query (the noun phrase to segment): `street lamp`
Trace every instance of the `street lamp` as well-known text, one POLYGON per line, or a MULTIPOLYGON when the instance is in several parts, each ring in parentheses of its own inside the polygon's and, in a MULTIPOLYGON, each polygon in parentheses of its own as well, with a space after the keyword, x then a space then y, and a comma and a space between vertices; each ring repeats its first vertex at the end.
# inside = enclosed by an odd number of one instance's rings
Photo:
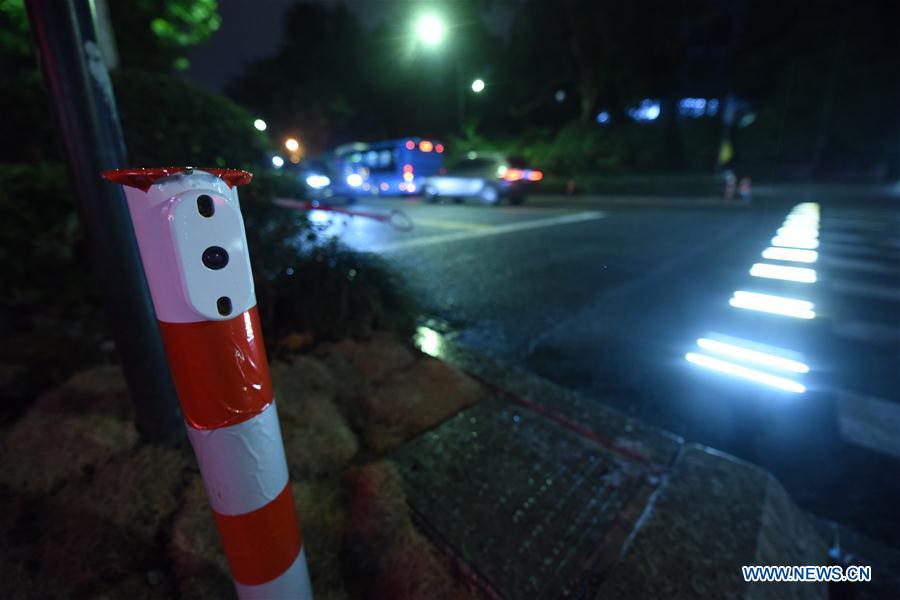
POLYGON ((257 130, 261 131, 265 131, 267 127, 267 123, 262 119, 258 118, 254 121, 254 126, 257 130))
POLYGON ((482 79, 478 78, 473 81, 471 85, 471 88, 474 93, 481 93, 485 88, 485 83, 482 79))
POLYGON ((299 143, 297 139, 293 138, 287 138, 284 143, 286 149, 291 152, 296 152, 299 148, 299 143))
POLYGON ((432 14, 426 14, 419 17, 415 24, 415 32, 416 36, 424 45, 432 47, 439 45, 443 40, 446 34, 446 27, 442 19, 436 15, 432 14))

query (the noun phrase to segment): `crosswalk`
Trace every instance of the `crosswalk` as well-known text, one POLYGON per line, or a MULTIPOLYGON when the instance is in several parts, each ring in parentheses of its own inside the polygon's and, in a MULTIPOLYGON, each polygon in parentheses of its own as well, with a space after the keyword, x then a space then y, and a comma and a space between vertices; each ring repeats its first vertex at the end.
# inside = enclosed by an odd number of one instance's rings
POLYGON ((861 209, 837 209, 823 216, 821 225, 820 272, 835 306, 830 322, 830 330, 834 338, 838 357, 847 359, 837 361, 835 379, 845 386, 834 390, 839 434, 845 442, 900 460, 900 310, 900 220, 895 213, 877 213, 861 209), (882 366, 874 371, 860 373, 867 362, 882 366))

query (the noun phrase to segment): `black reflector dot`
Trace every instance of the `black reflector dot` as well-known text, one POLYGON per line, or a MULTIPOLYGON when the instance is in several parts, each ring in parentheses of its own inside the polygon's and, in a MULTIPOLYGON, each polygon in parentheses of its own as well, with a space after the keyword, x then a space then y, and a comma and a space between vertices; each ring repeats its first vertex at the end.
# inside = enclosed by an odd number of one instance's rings
POLYGON ((219 313, 223 316, 227 316, 231 314, 232 310, 232 303, 229 297, 223 296, 217 299, 217 308, 219 313))

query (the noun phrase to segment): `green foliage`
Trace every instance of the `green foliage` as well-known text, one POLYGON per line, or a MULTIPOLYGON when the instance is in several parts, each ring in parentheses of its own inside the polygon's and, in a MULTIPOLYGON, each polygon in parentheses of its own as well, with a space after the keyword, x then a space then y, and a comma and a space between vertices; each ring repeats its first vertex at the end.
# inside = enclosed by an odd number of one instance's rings
POLYGON ((108 2, 119 52, 124 66, 159 71, 184 70, 189 66, 187 53, 190 48, 207 40, 221 25, 217 0, 133 0, 129 2, 108 2))
POLYGON ((17 56, 29 56, 31 49, 28 34, 28 25, 24 5, 24 0, 0 0, 0 54, 5 58, 10 55, 17 56))
POLYGON ((130 162, 133 166, 185 165, 255 169, 266 166, 269 147, 268 138, 253 127, 254 117, 240 106, 225 98, 198 89, 179 79, 166 75, 123 69, 114 74, 113 79, 130 162))
POLYGON ((30 307, 40 306, 44 316, 56 318, 70 316, 77 318, 90 312, 88 306, 96 303, 92 294, 86 294, 85 282, 90 278, 86 250, 68 187, 68 179, 60 164, 39 164, 35 166, 27 165, 0 165, 0 221, 2 228, 0 251, 0 275, 7 291, 2 296, 3 311, 24 311, 30 307))

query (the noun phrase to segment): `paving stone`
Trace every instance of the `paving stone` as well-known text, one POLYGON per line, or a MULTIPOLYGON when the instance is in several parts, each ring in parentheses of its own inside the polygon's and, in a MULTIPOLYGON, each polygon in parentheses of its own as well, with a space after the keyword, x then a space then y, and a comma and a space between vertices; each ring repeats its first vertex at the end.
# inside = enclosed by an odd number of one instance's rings
POLYGON ((408 502, 427 529, 440 538, 504 598, 554 598, 579 595, 598 586, 601 578, 618 556, 618 550, 645 505, 658 480, 646 464, 610 450, 550 420, 517 406, 487 400, 467 410, 402 447, 395 455, 407 486, 408 502))

